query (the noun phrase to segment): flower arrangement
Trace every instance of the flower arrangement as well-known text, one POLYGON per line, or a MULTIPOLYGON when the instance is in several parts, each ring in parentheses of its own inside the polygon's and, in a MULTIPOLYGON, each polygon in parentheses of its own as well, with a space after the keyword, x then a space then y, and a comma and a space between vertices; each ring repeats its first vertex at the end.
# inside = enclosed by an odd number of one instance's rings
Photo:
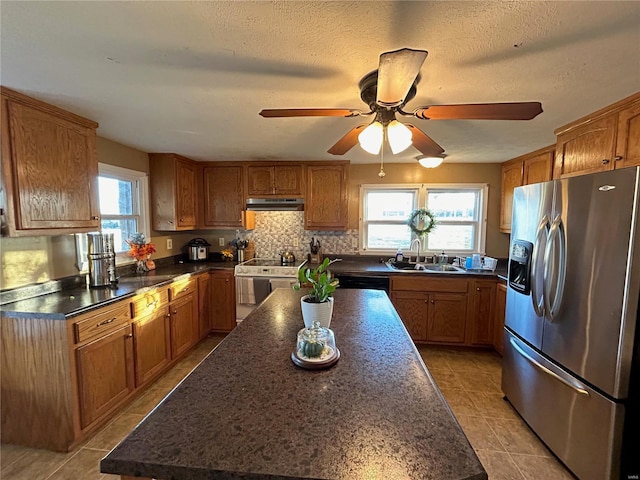
POLYGON ((223 249, 221 252, 223 259, 228 260, 233 260, 234 256, 234 254, 233 250, 229 249, 223 249))
POLYGON ((152 242, 147 243, 145 237, 144 233, 136 233, 131 236, 130 240, 126 240, 126 242, 130 248, 127 255, 139 261, 147 259, 149 255, 156 252, 155 246, 152 242))

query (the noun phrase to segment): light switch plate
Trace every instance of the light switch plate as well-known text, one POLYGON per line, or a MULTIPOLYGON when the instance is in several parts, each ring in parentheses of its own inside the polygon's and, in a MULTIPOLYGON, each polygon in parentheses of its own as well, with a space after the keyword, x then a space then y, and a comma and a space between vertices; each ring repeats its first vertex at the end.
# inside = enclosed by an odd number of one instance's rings
POLYGON ((353 248, 357 248, 358 246, 358 239, 356 238, 352 238, 352 239, 351 243, 353 248))
POLYGON ((299 246, 299 242, 298 238, 294 238, 293 241, 293 245, 294 247, 298 247, 299 246))
POLYGON ((173 245, 172 243, 172 239, 167 239, 166 244, 166 246, 167 250, 171 250, 173 245))
POLYGON ((219 246, 224 246, 225 244, 224 238, 223 237, 219 237, 219 246))

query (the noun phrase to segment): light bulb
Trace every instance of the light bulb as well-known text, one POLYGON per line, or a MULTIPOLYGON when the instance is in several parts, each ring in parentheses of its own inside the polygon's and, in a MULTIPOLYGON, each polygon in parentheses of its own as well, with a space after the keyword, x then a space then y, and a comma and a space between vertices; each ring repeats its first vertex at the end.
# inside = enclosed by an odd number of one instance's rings
POLYGON ((362 148, 369 153, 374 154, 379 154, 383 141, 383 128, 381 123, 377 121, 374 121, 361 132, 358 136, 358 140, 362 148))
POLYGON ((439 166, 443 162, 443 158, 441 157, 424 157, 422 158, 418 158, 418 163, 419 161, 420 165, 426 168, 435 168, 439 166))
POLYGON ((412 143, 412 133, 410 129, 396 120, 392 120, 387 127, 387 133, 389 144, 393 153, 396 154, 406 150, 412 143))

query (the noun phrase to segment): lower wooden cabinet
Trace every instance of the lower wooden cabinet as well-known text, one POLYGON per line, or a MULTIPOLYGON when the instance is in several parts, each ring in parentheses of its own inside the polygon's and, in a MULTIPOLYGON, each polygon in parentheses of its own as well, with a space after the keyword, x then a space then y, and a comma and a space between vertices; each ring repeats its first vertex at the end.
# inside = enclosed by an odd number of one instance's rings
POLYGON ((157 308, 155 312, 133 322, 132 326, 133 330, 136 386, 141 386, 156 377, 169 366, 171 359, 171 343, 168 307, 166 303, 157 308))
POLYGON ((127 325, 99 339, 78 348, 76 352, 81 427, 85 428, 115 407, 133 391, 135 387, 133 364, 133 347, 131 326, 127 325))
POLYGON ((391 299, 399 315, 411 337, 415 341, 427 341, 428 310, 429 298, 429 294, 420 292, 399 291, 391 293, 391 299))
POLYGON ((495 350, 502 354, 504 349, 503 343, 504 341, 504 335, 505 315, 506 305, 507 285, 501 282, 496 285, 495 315, 494 319, 493 345, 495 350))
POLYGON ((212 312, 212 329, 217 332, 230 332, 236 325, 236 314, 235 310, 236 298, 234 273, 230 270, 215 270, 210 272, 211 294, 210 301, 212 312))
POLYGON ((199 334, 199 338, 204 338, 209 334, 212 328, 211 288, 210 274, 206 273, 198 276, 197 280, 198 290, 198 312, 199 334))
POLYGON ((467 311, 467 294, 439 293, 431 293, 429 297, 427 340, 432 342, 449 343, 459 343, 461 344, 465 342, 465 334, 467 311))
POLYGON ((169 307, 171 338, 171 354, 172 358, 176 358, 191 348, 199 339, 199 333, 197 305, 197 295, 190 293, 170 303, 169 307))
POLYGON ((489 346, 493 344, 494 305, 495 305, 496 284, 494 279, 489 280, 472 280, 470 283, 469 306, 470 321, 469 322, 469 343, 472 345, 485 345, 489 346))

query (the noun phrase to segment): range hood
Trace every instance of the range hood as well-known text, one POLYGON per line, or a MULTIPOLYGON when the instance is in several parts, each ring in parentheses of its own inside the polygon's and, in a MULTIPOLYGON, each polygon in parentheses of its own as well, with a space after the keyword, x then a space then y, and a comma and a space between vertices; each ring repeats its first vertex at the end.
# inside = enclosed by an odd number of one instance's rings
POLYGON ((304 199, 300 198, 248 198, 246 202, 246 210, 253 211, 300 211, 304 209, 304 199))

